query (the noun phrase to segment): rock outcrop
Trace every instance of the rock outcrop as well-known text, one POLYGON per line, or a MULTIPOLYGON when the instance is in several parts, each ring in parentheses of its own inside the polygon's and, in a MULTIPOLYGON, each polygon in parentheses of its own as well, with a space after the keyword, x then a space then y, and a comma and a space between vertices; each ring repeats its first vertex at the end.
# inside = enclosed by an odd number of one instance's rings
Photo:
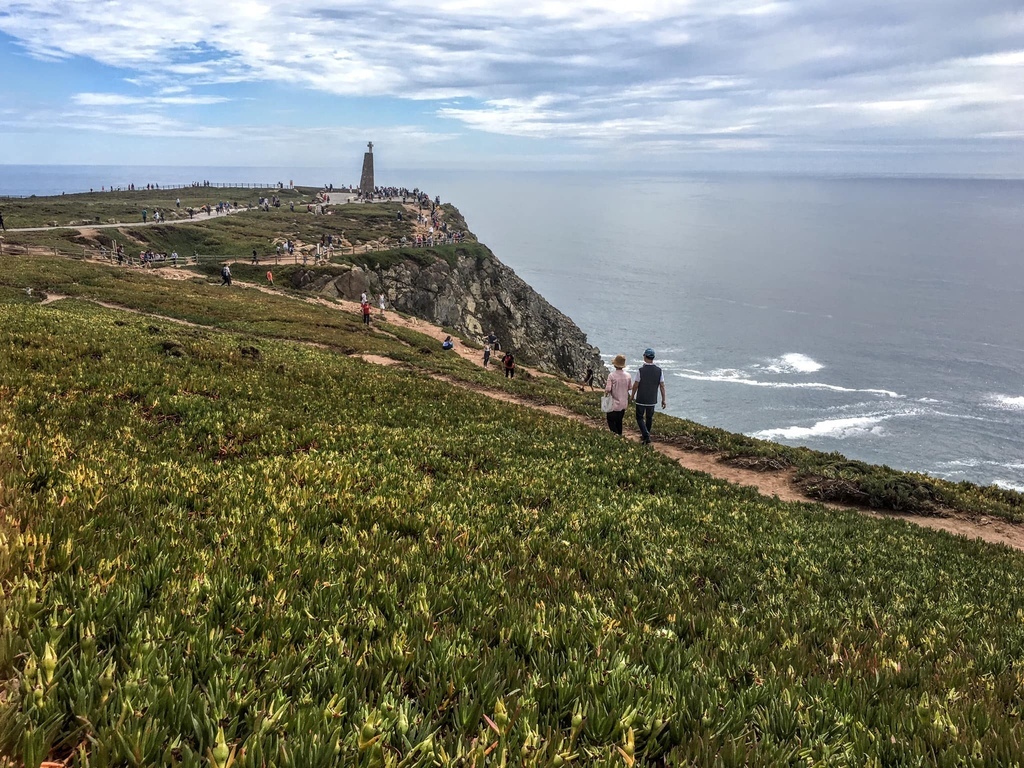
POLYGON ((373 253, 364 265, 335 265, 298 270, 292 276, 293 286, 329 296, 357 300, 364 291, 375 298, 384 292, 389 307, 424 319, 482 343, 485 336, 492 330, 500 340, 502 350, 511 350, 520 360, 545 371, 580 379, 588 367, 593 367, 599 381, 604 379, 605 368, 598 349, 587 342, 586 334, 567 316, 552 305, 482 245, 471 241, 466 248, 457 248, 451 257, 431 256, 425 251, 394 259, 386 265, 372 259, 373 253))

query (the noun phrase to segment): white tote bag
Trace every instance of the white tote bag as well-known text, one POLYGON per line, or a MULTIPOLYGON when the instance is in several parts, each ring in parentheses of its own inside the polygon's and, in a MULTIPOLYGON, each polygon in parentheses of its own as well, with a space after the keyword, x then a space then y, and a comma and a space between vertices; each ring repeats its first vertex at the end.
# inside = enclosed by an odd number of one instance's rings
POLYGON ((610 412, 614 410, 614 399, 612 395, 607 394, 601 397, 601 411, 605 413, 610 412))

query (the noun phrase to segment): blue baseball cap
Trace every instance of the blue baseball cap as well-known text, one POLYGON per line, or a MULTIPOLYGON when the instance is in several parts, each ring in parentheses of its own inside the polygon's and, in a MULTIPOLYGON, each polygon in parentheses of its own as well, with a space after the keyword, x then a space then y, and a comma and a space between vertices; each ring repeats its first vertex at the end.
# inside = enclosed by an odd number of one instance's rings
POLYGON ((644 357, 650 359, 655 359, 655 351, 651 348, 647 348, 644 353, 644 357))

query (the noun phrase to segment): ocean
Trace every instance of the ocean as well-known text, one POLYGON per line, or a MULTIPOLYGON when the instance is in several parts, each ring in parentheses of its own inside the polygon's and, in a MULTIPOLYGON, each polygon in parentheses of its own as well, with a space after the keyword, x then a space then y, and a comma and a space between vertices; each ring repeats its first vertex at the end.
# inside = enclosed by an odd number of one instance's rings
MULTIPOLYGON (((666 373, 669 413, 745 434, 936 476, 1024 490, 1024 181, 950 179, 745 177, 737 175, 610 175, 606 173, 485 173, 387 170, 378 166, 378 183, 418 186, 459 206, 473 231, 506 263, 586 331, 607 359, 622 352, 632 370, 649 345, 666 373)), ((113 183, 183 183, 196 179, 350 184, 356 173, 324 169, 131 169, 0 166, 0 195, 76 191, 113 183)))

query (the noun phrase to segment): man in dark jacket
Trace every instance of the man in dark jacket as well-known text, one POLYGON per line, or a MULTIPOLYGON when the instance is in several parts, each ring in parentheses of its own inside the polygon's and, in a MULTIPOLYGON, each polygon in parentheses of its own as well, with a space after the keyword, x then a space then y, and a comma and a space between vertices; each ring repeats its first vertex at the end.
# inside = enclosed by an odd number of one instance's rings
POLYGON ((651 445, 651 428, 659 391, 661 396, 661 406, 663 410, 666 406, 666 394, 663 371, 653 363, 656 354, 653 349, 647 348, 644 353, 644 363, 635 374, 631 394, 634 400, 637 425, 641 433, 643 445, 651 445))

